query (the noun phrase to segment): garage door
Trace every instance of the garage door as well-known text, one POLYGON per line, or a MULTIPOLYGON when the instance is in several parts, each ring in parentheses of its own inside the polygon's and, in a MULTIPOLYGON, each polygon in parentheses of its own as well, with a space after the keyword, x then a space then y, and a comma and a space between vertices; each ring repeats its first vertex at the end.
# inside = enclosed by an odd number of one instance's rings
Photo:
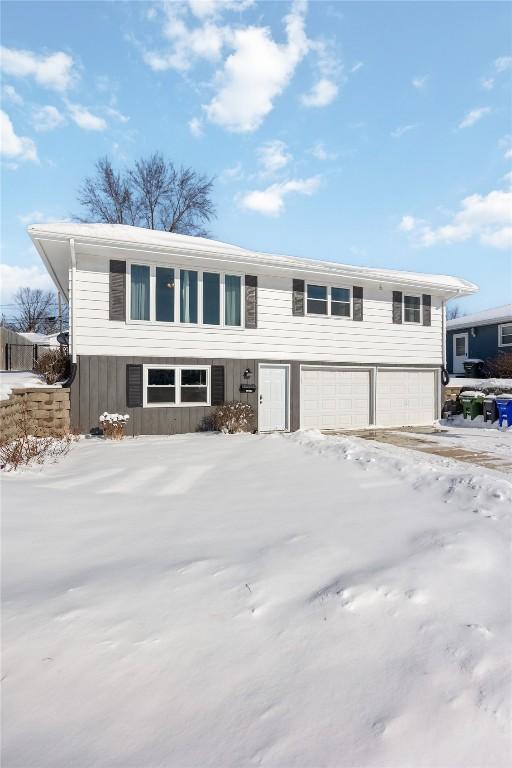
POLYGON ((370 375, 368 371, 354 371, 330 368, 301 369, 301 427, 333 430, 342 428, 361 427, 369 426, 370 388, 370 375))
POLYGON ((380 369, 377 374, 376 395, 376 425, 381 426, 412 426, 430 424, 435 420, 435 400, 436 378, 434 371, 410 371, 384 370, 380 369))

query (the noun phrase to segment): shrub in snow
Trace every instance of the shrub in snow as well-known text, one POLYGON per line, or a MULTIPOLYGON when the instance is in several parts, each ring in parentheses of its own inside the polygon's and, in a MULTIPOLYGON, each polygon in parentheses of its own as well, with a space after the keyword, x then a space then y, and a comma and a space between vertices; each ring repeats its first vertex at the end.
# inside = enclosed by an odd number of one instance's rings
POLYGON ((43 376, 47 384, 52 385, 67 378, 69 374, 69 355, 60 348, 58 349, 52 349, 45 352, 38 359, 35 365, 34 370, 43 376))
POLYGON ((501 353, 487 363, 488 371, 492 377, 499 378, 512 378, 512 352, 504 352, 506 353, 501 353))
POLYGON ((250 404, 237 401, 233 401, 217 407, 212 418, 212 425, 213 429, 229 434, 233 434, 243 432, 251 432, 254 430, 255 418, 254 410, 250 404))
POLYGON ((19 410, 13 418, 12 429, 15 436, 8 440, 3 439, 0 443, 0 468, 8 470, 16 469, 20 466, 28 465, 34 462, 40 464, 58 457, 67 453, 73 440, 78 438, 70 434, 58 438, 50 434, 40 437, 34 435, 36 427, 26 403, 22 403, 19 410))
POLYGON ((124 427, 130 417, 128 414, 123 415, 115 413, 111 414, 105 412, 98 418, 104 434, 107 439, 120 440, 124 438, 124 427))

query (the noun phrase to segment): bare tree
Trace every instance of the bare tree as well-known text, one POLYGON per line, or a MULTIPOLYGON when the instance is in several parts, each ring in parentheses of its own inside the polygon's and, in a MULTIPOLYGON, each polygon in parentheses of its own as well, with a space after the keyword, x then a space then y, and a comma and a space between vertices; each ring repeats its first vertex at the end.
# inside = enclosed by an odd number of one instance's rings
MULTIPOLYGON (((60 329, 59 325, 57 298, 53 292, 27 287, 21 287, 12 299, 15 306, 12 318, 8 321, 2 318, 2 324, 16 331, 23 332, 33 332, 47 334, 53 333, 60 329)), ((63 314, 63 322, 67 323, 67 306, 65 306, 63 314)))
POLYGON ((448 306, 446 312, 446 316, 447 320, 452 320, 457 318, 463 316, 463 314, 459 306, 458 305, 448 306))
POLYGON ((209 234, 204 226, 216 216, 215 207, 211 198, 214 180, 196 172, 192 168, 176 167, 157 152, 148 157, 140 159, 123 173, 115 172, 109 159, 105 157, 97 161, 95 176, 86 178, 78 193, 78 201, 86 209, 87 217, 79 220, 109 223, 123 223, 185 234, 203 236, 209 234))

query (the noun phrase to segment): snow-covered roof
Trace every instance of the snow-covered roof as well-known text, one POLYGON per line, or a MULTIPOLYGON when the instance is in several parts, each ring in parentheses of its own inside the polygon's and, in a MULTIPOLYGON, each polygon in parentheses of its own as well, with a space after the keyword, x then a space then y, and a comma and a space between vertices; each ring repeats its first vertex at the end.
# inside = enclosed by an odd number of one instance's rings
POLYGON ((33 332, 17 332, 22 336, 33 344, 47 345, 54 346, 59 346, 57 339, 57 334, 51 334, 47 335, 39 333, 33 332))
POLYGON ((486 310, 455 318, 451 320, 447 321, 447 329, 450 330, 469 327, 507 322, 512 321, 512 304, 507 304, 499 307, 486 310))
POLYGON ((473 283, 451 276, 349 265, 331 261, 324 261, 264 253, 209 239, 117 224, 104 224, 63 222, 30 225, 27 230, 58 288, 67 296, 67 268, 65 279, 59 279, 59 270, 53 263, 53 253, 57 254, 59 244, 61 248, 59 256, 62 260, 62 244, 73 238, 76 247, 80 244, 95 244, 101 247, 122 247, 126 249, 172 255, 178 253, 208 257, 254 267, 268 267, 287 271, 330 274, 374 282, 417 287, 455 296, 473 294, 479 289, 473 283))

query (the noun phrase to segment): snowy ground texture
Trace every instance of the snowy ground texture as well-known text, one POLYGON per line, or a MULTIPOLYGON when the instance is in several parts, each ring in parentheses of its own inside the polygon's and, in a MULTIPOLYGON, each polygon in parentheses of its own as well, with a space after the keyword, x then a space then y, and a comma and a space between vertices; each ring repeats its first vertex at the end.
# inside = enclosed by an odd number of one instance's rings
POLYGON ((60 384, 52 385, 48 385, 41 376, 30 371, 0 371, 0 400, 7 399, 12 390, 16 388, 48 387, 57 388, 61 386, 60 384))
POLYGON ((3 768, 238 768, 242 766, 357 768, 491 768, 510 765, 511 522, 512 486, 503 475, 441 458, 351 438, 299 433, 289 436, 225 436, 210 434, 126 440, 118 444, 95 439, 80 441, 57 465, 4 475, 3 563, 3 768))

